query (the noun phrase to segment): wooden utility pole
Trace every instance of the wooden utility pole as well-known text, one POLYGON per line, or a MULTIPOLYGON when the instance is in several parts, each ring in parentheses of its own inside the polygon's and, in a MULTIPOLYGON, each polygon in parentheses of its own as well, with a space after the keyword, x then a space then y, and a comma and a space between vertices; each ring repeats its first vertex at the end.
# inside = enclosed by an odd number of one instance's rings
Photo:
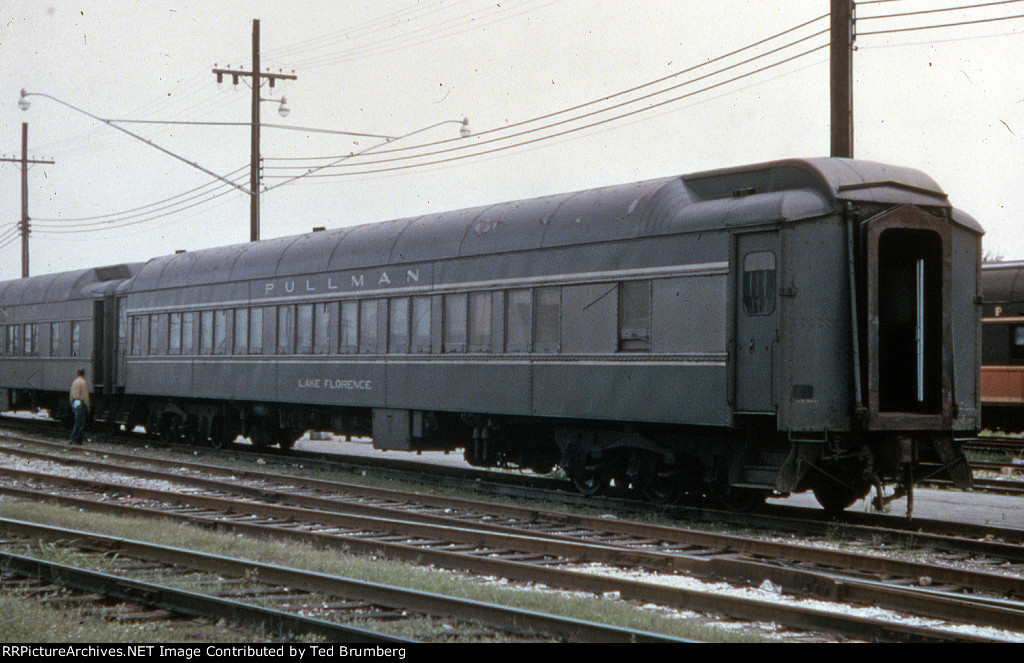
POLYGON ((28 148, 28 123, 22 123, 22 151, 20 159, 8 158, 0 158, 0 162, 20 163, 22 172, 21 185, 21 213, 20 229, 22 249, 22 278, 27 278, 29 274, 29 241, 30 227, 28 209, 28 164, 54 164, 52 160, 29 159, 27 154, 28 148))
POLYGON ((852 67, 852 58, 854 34, 854 0, 831 0, 831 46, 830 50, 831 72, 830 78, 831 118, 831 156, 853 158, 853 111, 852 98, 853 90, 852 67))
POLYGON ((259 20, 254 20, 252 38, 252 71, 213 68, 213 72, 217 75, 218 82, 221 82, 224 75, 231 75, 235 85, 242 76, 252 78, 250 193, 251 197, 250 212, 250 241, 258 241, 260 234, 260 213, 259 190, 261 178, 260 173, 260 98, 260 89, 263 79, 267 80, 272 89, 277 79, 296 80, 296 76, 291 74, 260 72, 260 39, 259 20))

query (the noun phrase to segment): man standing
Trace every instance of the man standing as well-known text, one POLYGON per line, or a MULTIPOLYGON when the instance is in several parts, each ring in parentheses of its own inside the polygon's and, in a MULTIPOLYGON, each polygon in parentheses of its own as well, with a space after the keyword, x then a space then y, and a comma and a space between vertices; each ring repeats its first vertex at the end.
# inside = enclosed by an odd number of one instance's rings
POLYGON ((82 443, 82 438, 88 409, 91 407, 88 384, 85 378, 85 369, 79 369, 70 389, 70 399, 74 416, 74 421, 69 444, 77 445, 82 443))

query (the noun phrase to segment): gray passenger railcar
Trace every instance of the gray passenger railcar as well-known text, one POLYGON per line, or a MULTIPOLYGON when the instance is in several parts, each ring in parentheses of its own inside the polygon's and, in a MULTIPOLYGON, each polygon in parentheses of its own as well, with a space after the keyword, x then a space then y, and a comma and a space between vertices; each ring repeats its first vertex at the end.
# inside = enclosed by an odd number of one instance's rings
POLYGON ((980 336, 978 306, 981 227, 952 206, 936 183, 917 171, 868 162, 818 159, 786 161, 645 182, 157 258, 118 284, 112 307, 120 321, 105 416, 117 422, 160 430, 164 436, 222 443, 244 434, 256 444, 289 446, 307 429, 372 436, 377 448, 407 451, 462 448, 471 464, 562 470, 586 494, 612 485, 637 489, 654 501, 672 501, 687 493, 713 494, 737 506, 770 494, 812 490, 829 509, 843 508, 888 481, 903 495, 922 474, 943 473, 968 486, 971 477, 954 435, 978 428, 980 336))
POLYGON ((80 368, 87 371, 98 395, 112 394, 114 376, 118 371, 118 323, 114 293, 118 285, 129 278, 138 265, 119 265, 78 271, 52 274, 0 283, 0 411, 43 408, 58 417, 70 417, 68 394, 71 382, 80 368))

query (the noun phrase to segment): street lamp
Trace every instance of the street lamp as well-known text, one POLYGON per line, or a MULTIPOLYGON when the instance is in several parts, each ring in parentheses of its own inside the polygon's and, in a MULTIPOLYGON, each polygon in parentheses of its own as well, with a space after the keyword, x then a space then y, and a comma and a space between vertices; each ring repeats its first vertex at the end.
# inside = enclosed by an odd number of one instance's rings
POLYGON ((113 120, 102 118, 51 95, 43 93, 31 92, 21 89, 18 105, 22 111, 27 111, 31 105, 26 97, 37 96, 49 99, 57 103, 89 117, 94 120, 105 124, 134 138, 144 142, 152 147, 209 175, 247 194, 251 193, 248 189, 222 176, 159 145, 144 137, 134 133, 120 126, 113 120))
MULTIPOLYGON (((323 133, 380 138, 382 142, 319 167, 311 169, 305 173, 276 184, 272 188, 276 188, 338 164, 347 159, 371 151, 400 139, 404 139, 446 124, 460 124, 459 135, 464 138, 471 135, 468 117, 458 120, 446 120, 397 136, 297 127, 287 127, 283 125, 261 125, 259 118, 259 102, 279 102, 278 113, 285 118, 291 112, 283 95, 280 99, 265 99, 257 95, 254 96, 254 117, 251 123, 252 139, 250 189, 240 185, 156 144, 150 140, 121 127, 117 123, 136 122, 140 120, 114 120, 102 118, 48 94, 28 92, 22 88, 18 102, 19 109, 26 112, 31 105, 27 97, 34 96, 44 97, 111 127, 143 142, 235 188, 249 196, 251 202, 250 241, 259 240, 259 203, 260 169, 259 130, 261 126, 323 133)), ((212 125, 235 124, 219 122, 184 122, 184 124, 207 124, 212 125)), ((214 70, 219 74, 233 72, 214 70)), ((164 121, 150 121, 158 124, 164 121)))

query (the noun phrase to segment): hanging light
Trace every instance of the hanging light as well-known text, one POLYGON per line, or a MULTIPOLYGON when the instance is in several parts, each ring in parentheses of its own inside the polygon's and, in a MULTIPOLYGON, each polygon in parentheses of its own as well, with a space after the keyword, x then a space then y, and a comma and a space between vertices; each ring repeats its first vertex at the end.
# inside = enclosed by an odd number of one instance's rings
POLYGON ((287 107, 286 103, 286 99, 283 95, 280 100, 280 103, 278 111, 281 117, 283 118, 288 116, 290 112, 290 108, 287 107))

